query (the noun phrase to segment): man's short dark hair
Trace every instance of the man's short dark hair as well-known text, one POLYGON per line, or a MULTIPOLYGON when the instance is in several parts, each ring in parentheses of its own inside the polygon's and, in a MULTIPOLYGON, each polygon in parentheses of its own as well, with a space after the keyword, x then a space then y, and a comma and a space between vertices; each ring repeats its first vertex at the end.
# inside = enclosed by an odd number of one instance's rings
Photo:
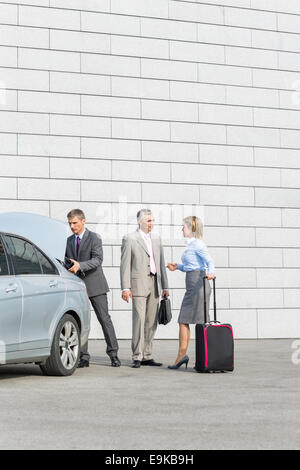
POLYGON ((80 209, 72 209, 67 215, 67 217, 69 220, 75 217, 77 217, 82 220, 86 218, 84 212, 80 209))

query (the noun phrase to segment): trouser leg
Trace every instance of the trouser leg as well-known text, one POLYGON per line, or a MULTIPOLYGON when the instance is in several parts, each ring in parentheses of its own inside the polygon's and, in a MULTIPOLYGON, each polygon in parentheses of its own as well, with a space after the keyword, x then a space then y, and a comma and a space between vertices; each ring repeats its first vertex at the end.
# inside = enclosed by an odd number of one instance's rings
POLYGON ((88 352, 88 340, 82 347, 81 345, 80 356, 80 360, 88 361, 89 363, 90 358, 90 354, 88 352))
POLYGON ((102 295, 95 296, 90 298, 93 308, 100 324, 102 328, 106 343, 107 344, 106 353, 111 357, 117 356, 118 350, 118 344, 113 324, 110 316, 108 312, 108 307, 107 294, 100 294, 102 295))
POLYGON ((154 336, 157 329, 158 323, 158 313, 159 295, 158 293, 156 277, 150 277, 150 293, 147 298, 146 307, 145 321, 144 332, 144 343, 143 360, 148 360, 152 359, 152 349, 154 336))
POLYGON ((144 329, 145 321, 146 307, 147 297, 136 297, 136 296, 132 298, 132 355, 132 359, 141 361, 143 359, 144 341, 144 329))

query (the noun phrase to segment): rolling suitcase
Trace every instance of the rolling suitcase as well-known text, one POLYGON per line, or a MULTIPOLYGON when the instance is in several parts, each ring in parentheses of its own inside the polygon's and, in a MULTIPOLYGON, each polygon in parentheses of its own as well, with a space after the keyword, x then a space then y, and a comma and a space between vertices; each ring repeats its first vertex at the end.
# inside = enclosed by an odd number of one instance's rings
POLYGON ((196 348, 196 361, 195 368, 197 372, 216 372, 233 371, 234 367, 234 342, 232 326, 229 324, 222 324, 216 320, 216 302, 215 279, 213 279, 213 288, 214 320, 215 321, 207 322, 206 282, 206 277, 203 278, 204 308, 204 324, 196 324, 195 332, 196 348))

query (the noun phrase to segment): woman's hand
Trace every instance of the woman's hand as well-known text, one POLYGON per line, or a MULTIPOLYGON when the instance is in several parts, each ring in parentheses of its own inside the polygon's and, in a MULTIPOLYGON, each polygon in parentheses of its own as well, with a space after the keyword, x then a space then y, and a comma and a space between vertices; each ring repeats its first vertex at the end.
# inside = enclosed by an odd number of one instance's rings
POLYGON ((178 269, 178 267, 177 263, 169 263, 168 262, 167 267, 170 271, 174 271, 178 269))
POLYGON ((212 280, 213 279, 217 277, 213 274, 207 274, 206 276, 208 280, 212 280))

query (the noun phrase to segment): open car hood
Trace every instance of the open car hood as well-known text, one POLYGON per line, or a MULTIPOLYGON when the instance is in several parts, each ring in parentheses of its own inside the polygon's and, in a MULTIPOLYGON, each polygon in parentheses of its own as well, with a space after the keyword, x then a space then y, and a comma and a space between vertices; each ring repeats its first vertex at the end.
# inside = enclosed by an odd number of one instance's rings
POLYGON ((12 212, 8 213, 0 213, 0 232, 5 232, 22 236, 30 240, 40 248, 47 254, 54 258, 64 260, 65 255, 66 243, 67 238, 71 233, 68 224, 58 220, 36 214, 17 212, 12 212))

